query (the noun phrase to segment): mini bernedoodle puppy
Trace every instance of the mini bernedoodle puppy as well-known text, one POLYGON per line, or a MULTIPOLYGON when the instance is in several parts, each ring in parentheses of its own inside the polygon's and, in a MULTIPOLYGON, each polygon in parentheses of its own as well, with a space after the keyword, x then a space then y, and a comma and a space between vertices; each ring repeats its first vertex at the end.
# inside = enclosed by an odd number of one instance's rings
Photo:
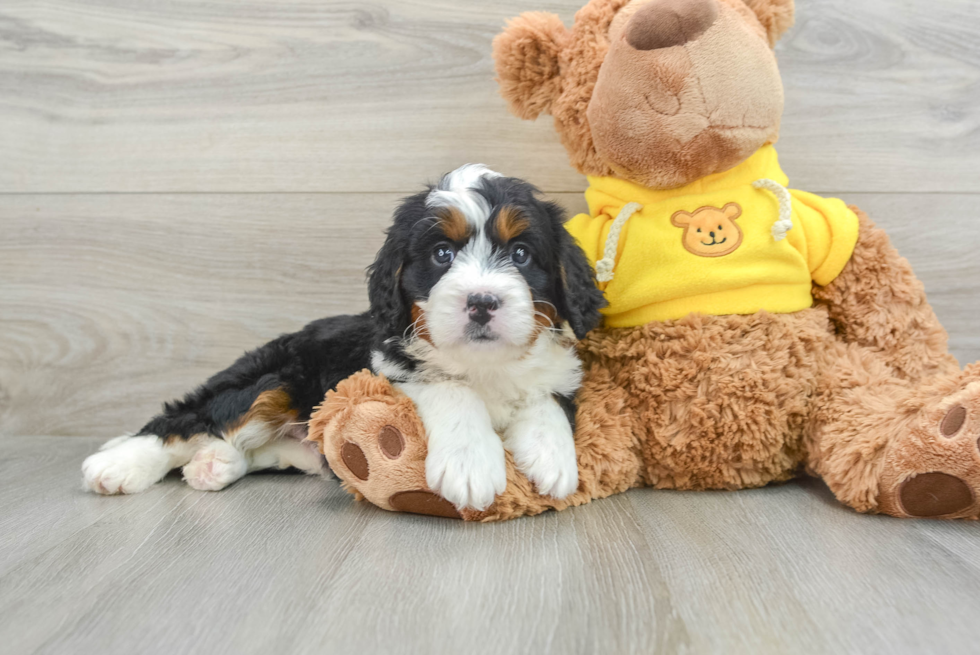
POLYGON ((564 214, 557 205, 542 200, 533 185, 471 164, 445 175, 439 184, 403 201, 369 274, 369 312, 321 319, 248 353, 181 400, 169 404, 136 434, 111 440, 82 464, 86 488, 104 494, 141 492, 178 466, 194 489, 218 491, 251 471, 292 466, 311 473, 322 471, 323 459, 304 439, 310 413, 336 383, 365 367, 385 376, 414 401, 428 433, 427 485, 459 508, 485 509, 506 486, 504 449, 541 493, 562 498, 576 490, 578 479, 573 437, 574 399, 582 374, 574 343, 597 324, 604 301, 586 257, 563 227, 564 214))

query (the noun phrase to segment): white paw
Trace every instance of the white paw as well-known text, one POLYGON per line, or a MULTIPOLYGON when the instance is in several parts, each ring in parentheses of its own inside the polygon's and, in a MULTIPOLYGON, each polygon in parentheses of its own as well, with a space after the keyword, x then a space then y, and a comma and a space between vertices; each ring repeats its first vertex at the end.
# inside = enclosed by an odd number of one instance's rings
POLYGON ((195 453, 191 461, 181 469, 185 480, 193 489, 215 491, 220 490, 247 474, 248 464, 244 455, 233 446, 222 440, 216 440, 209 443, 195 453))
POLYGON ((129 494, 141 492, 164 477, 170 471, 170 458, 161 439, 153 435, 116 438, 104 445, 101 450, 85 459, 82 466, 84 484, 86 488, 97 493, 110 495, 122 493, 129 494))
POLYGON ((429 487, 460 509, 470 508, 481 511, 490 506, 496 495, 503 492, 506 487, 506 470, 503 446, 498 436, 491 431, 490 434, 461 439, 430 439, 430 447, 426 460, 426 479, 429 487))
POLYGON ((547 414, 541 416, 517 421, 508 428, 504 445, 513 454, 515 465, 534 485, 540 494, 562 499, 575 492, 578 486, 578 469, 573 436, 567 420, 561 415, 557 420, 547 414))

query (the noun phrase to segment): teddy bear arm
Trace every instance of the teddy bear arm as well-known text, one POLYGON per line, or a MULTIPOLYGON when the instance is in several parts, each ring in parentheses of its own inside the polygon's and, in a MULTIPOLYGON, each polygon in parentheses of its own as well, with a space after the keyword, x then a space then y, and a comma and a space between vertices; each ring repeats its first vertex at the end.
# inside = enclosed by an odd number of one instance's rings
POLYGON ((948 353, 947 334, 926 299, 924 288, 907 261, 899 255, 884 231, 879 228, 860 210, 853 208, 859 218, 859 236, 853 255, 839 276, 826 286, 815 285, 813 292, 816 303, 827 308, 838 335, 845 343, 861 345, 879 354, 900 377, 914 381, 940 373, 948 373, 959 369, 954 358, 948 353))
POLYGON ((632 434, 624 392, 614 385, 606 371, 599 369, 592 374, 587 373, 577 400, 575 442, 579 473, 578 489, 562 500, 541 495, 516 467, 510 452, 506 455, 507 487, 486 511, 459 510, 430 490, 426 484, 425 467, 427 440, 424 426, 411 400, 392 386, 384 377, 363 370, 341 382, 335 390, 328 392, 323 404, 315 411, 309 423, 309 440, 316 443, 346 491, 383 509, 464 519, 470 521, 496 521, 539 514, 550 509, 564 509, 624 491, 638 484, 640 460, 632 434))

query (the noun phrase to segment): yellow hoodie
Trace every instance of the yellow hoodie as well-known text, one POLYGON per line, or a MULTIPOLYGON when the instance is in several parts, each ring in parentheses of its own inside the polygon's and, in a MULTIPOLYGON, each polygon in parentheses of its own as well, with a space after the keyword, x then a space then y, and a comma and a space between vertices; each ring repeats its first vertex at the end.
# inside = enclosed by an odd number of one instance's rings
POLYGON ((673 190, 654 190, 614 177, 589 177, 590 188, 585 193, 591 215, 579 214, 565 225, 594 265, 609 305, 604 311, 607 327, 626 327, 680 318, 695 312, 712 315, 797 312, 812 305, 812 281, 824 286, 836 278, 850 259, 858 237, 858 218, 843 202, 785 188, 788 180, 779 167, 774 147, 767 145, 739 166, 673 190))

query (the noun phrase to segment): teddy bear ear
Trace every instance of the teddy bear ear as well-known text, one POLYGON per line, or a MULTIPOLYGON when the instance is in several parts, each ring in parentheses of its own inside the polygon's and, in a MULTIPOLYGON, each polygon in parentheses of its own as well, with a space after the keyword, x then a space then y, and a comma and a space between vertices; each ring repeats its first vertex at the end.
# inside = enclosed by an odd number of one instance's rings
POLYGON ((527 12, 509 21, 505 30, 493 40, 493 55, 501 94, 508 103, 512 112, 523 119, 532 119, 549 110, 552 102, 560 94, 559 54, 568 36, 565 26, 557 15, 544 12, 527 12))
POLYGON ((748 7, 753 11, 767 33, 769 43, 772 47, 784 33, 792 26, 794 19, 794 0, 743 0, 748 7))

